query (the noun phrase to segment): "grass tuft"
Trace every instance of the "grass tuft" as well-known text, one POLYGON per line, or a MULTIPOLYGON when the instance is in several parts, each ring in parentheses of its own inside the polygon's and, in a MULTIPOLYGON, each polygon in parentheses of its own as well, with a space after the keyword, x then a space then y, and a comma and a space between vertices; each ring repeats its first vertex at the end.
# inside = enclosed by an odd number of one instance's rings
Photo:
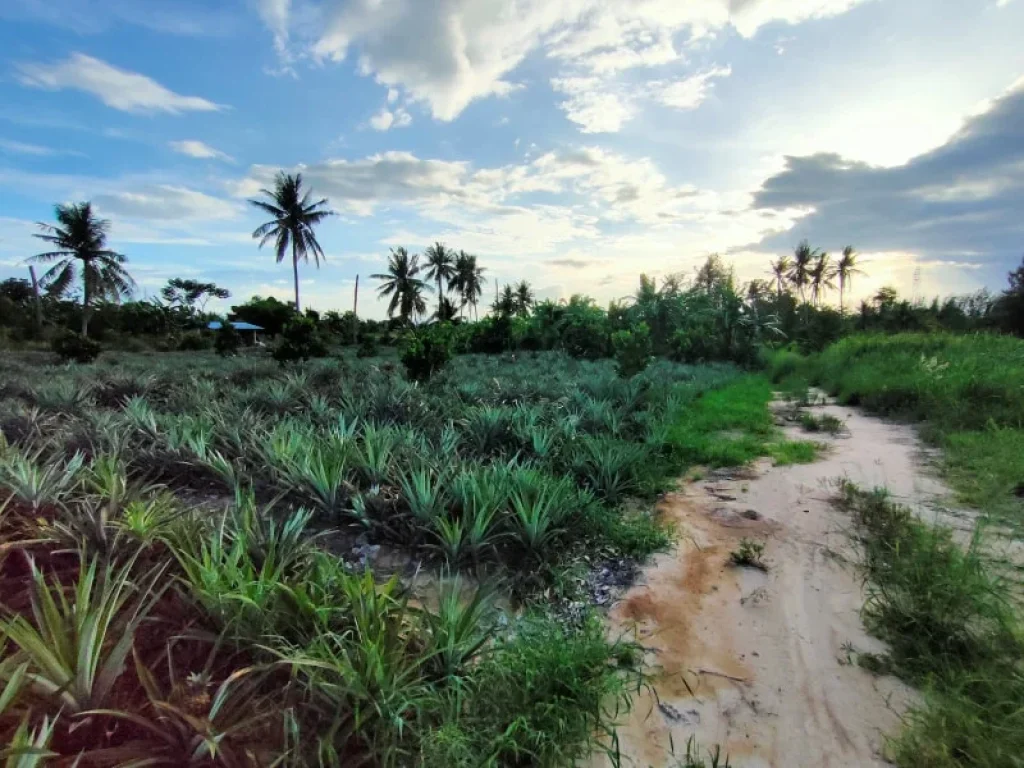
POLYGON ((740 543, 738 548, 730 554, 730 562, 734 565, 740 567, 749 567, 764 571, 768 571, 768 567, 763 558, 765 547, 765 543, 755 541, 748 538, 743 538, 740 543))
POLYGON ((909 510, 892 503, 883 491, 864 491, 846 482, 841 488, 840 504, 851 512, 862 534, 868 591, 863 613, 867 627, 890 645, 888 656, 861 657, 860 664, 875 671, 893 673, 924 689, 924 702, 910 711, 907 728, 892 741, 891 750, 894 761, 904 768, 982 766, 988 768, 1017 765, 1024 750, 1024 673, 1019 662, 1024 654, 1024 636, 1005 582, 995 576, 983 557, 980 533, 964 548, 954 541, 950 530, 921 523, 909 510))

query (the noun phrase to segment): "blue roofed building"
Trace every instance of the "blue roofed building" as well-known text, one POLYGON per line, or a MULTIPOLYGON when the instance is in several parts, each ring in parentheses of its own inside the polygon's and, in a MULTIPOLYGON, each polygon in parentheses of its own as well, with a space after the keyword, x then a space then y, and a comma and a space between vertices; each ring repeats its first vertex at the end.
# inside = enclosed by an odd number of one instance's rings
MULTIPOLYGON (((241 336, 247 344, 255 344, 260 343, 260 334, 264 332, 264 328, 254 324, 238 321, 230 321, 230 323, 241 336)), ((221 329, 222 325, 222 321, 212 321, 208 323, 207 328, 212 331, 217 331, 221 329)))

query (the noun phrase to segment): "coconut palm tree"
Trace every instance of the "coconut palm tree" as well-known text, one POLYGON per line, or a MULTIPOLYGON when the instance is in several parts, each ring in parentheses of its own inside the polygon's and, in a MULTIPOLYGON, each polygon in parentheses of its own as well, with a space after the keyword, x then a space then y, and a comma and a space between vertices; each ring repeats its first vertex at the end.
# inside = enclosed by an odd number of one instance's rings
POLYGON ((445 294, 445 288, 455 276, 455 254, 453 250, 449 249, 438 241, 424 252, 425 259, 426 279, 436 281, 439 305, 445 294))
POLYGON ((483 275, 486 270, 477 266, 477 257, 460 250, 455 260, 455 273, 450 285, 459 295, 461 308, 468 304, 472 306, 475 314, 476 307, 483 290, 483 275))
POLYGON ((517 298, 516 293, 510 284, 505 284, 500 294, 496 296, 493 308, 496 314, 503 316, 510 316, 516 312, 517 308, 517 298))
POLYGON ((832 266, 828 253, 820 252, 817 257, 810 271, 810 279, 811 299, 813 304, 818 305, 825 291, 835 288, 834 278, 836 269, 832 266))
POLYGON ((865 274, 857 266, 857 259, 858 255, 855 251, 853 245, 847 245, 842 252, 842 256, 839 260, 836 266, 836 275, 839 281, 840 301, 840 308, 841 314, 844 313, 844 296, 848 286, 852 286, 852 276, 856 274, 865 274))
POLYGON ((776 297, 781 298, 786 283, 793 266, 791 259, 787 255, 783 255, 770 264, 770 272, 774 278, 776 287, 776 297))
POLYGON ((434 314, 434 319, 440 322, 450 322, 456 319, 459 309, 453 300, 447 297, 442 296, 439 302, 438 309, 434 314))
POLYGON ((324 198, 314 202, 311 191, 303 189, 302 175, 279 172, 275 178, 273 190, 260 189, 266 200, 249 200, 252 205, 271 215, 273 219, 257 228, 253 233, 253 239, 260 239, 259 248, 274 240, 277 263, 282 262, 290 246, 292 259, 296 312, 300 311, 300 299, 298 265, 300 259, 308 262, 311 254, 317 267, 325 255, 315 235, 315 227, 335 213, 326 208, 328 201, 324 198))
POLYGON ((472 274, 471 281, 466 287, 465 292, 468 300, 473 308, 474 314, 474 318, 478 320, 478 313, 477 309, 479 300, 482 296, 483 288, 485 281, 484 275, 486 269, 476 264, 476 256, 472 256, 472 274))
POLYGON ((107 248, 106 240, 110 229, 110 222, 96 217, 89 202, 55 205, 56 226, 40 222, 41 233, 34 236, 53 245, 54 249, 31 257, 30 261, 41 263, 57 262, 41 277, 40 284, 51 293, 59 296, 68 290, 80 273, 82 282, 82 336, 87 335, 94 300, 116 300, 131 293, 135 283, 124 267, 126 257, 107 248))
POLYGON ((799 292, 802 302, 806 302, 805 292, 811 281, 811 270, 819 253, 817 249, 812 249, 807 240, 802 240, 794 251, 794 258, 788 274, 789 280, 799 292))
POLYGON ((414 314, 421 315, 426 312, 426 303, 423 297, 423 292, 432 290, 430 286, 418 276, 421 271, 418 255, 410 255, 404 247, 391 250, 387 272, 370 275, 372 278, 382 280, 382 284, 378 289, 378 294, 381 298, 390 297, 388 312, 389 317, 393 316, 397 308, 402 321, 408 323, 414 314))
POLYGON ((534 295, 530 286, 526 280, 522 280, 514 287, 515 295, 515 311, 517 315, 525 317, 534 303, 534 295))

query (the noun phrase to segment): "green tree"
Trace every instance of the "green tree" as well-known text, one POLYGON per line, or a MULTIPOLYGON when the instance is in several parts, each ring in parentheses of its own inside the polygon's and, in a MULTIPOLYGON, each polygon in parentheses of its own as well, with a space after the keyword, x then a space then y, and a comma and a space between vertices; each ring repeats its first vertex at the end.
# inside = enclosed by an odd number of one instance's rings
POLYGON ((793 263, 787 255, 782 255, 770 264, 770 272, 775 281, 776 291, 776 297, 781 298, 793 267, 793 263))
POLYGON ((836 266, 836 275, 839 281, 840 303, 840 313, 844 314, 845 310, 844 305, 844 297, 848 287, 852 285, 852 277, 856 274, 864 274, 857 266, 857 254, 851 244, 843 248, 841 257, 836 266))
POLYGON ((529 283, 525 280, 521 280, 515 287, 515 297, 514 301, 515 305, 515 313, 521 317, 526 317, 529 313, 530 308, 534 305, 534 295, 529 283))
POLYGON ((832 264, 828 253, 819 252, 810 271, 810 284, 811 300, 813 304, 818 305, 826 291, 836 287, 833 281, 835 274, 835 269, 832 264))
POLYGON ((26 304, 33 299, 33 291, 31 283, 26 280, 18 278, 8 278, 0 282, 0 296, 7 299, 16 304, 26 304))
POLYGON ((479 316, 476 311, 478 302, 483 292, 484 285, 483 280, 484 268, 477 266, 477 256, 460 251, 455 261, 455 275, 452 281, 452 287, 459 293, 461 306, 469 305, 473 307, 475 317, 479 316))
POLYGON ((455 266, 456 262, 454 251, 448 248, 443 244, 438 242, 425 250, 425 279, 436 281, 439 306, 439 311, 447 288, 456 274, 455 266))
POLYGON ((897 289, 891 286, 882 286, 872 299, 880 311, 884 311, 891 310, 898 300, 898 293, 897 289))
POLYGON ((273 297, 266 297, 254 296, 244 304, 231 307, 231 312, 229 319, 248 323, 259 326, 267 333, 271 335, 278 335, 284 327, 296 314, 292 306, 273 297))
POLYGON ((312 202, 312 193, 302 188, 302 175, 279 172, 276 177, 273 190, 261 189, 266 200, 249 200, 251 204, 272 216, 272 220, 263 224, 253 232, 253 239, 260 239, 259 248, 274 240, 277 263, 282 262, 290 247, 292 261, 296 312, 301 311, 298 270, 299 259, 308 262, 311 254, 318 268, 324 254, 315 234, 315 227, 335 213, 326 208, 328 202, 326 198, 312 202))
POLYGON ((996 319, 1004 330, 1019 336, 1024 336, 1024 258, 1022 258, 1021 266, 1008 274, 1008 287, 995 304, 996 319))
POLYGON ((390 318, 397 310, 402 321, 408 324, 414 314, 421 315, 426 312, 426 305, 422 292, 431 290, 430 286, 419 276, 421 269, 418 255, 410 255, 404 247, 391 250, 387 272, 370 275, 374 278, 383 281, 377 292, 381 298, 390 297, 388 312, 390 318))
POLYGON ((789 280, 799 293, 802 302, 806 302, 806 290, 811 282, 811 271, 819 254, 818 249, 812 249, 807 240, 802 240, 794 251, 794 257, 788 275, 789 280))
POLYGON ((448 297, 442 297, 439 303, 438 309, 434 314, 434 318, 441 322, 450 322, 456 319, 459 309, 453 300, 448 297))
POLYGON ((495 313, 501 316, 509 317, 515 314, 517 309, 517 299, 516 294, 511 285, 505 284, 500 295, 496 299, 492 307, 495 313))
POLYGON ((55 206, 56 226, 39 222, 42 233, 34 236, 52 245, 54 249, 31 257, 30 261, 42 263, 56 262, 41 278, 40 283, 53 296, 60 296, 67 292, 80 273, 82 282, 82 335, 87 336, 94 302, 98 300, 117 300, 131 293, 135 283, 124 267, 127 260, 125 256, 107 248, 107 239, 111 222, 95 217, 89 201, 75 204, 60 204, 55 206))
POLYGON ((211 298, 225 299, 230 297, 230 291, 211 282, 205 283, 191 279, 173 278, 161 289, 161 296, 170 306, 183 308, 189 315, 203 312, 206 304, 211 298))
POLYGON ((704 263, 697 269, 694 284, 697 289, 709 293, 721 286, 727 286, 732 290, 734 283, 734 276, 732 267, 725 264, 720 254, 711 254, 706 259, 704 263))

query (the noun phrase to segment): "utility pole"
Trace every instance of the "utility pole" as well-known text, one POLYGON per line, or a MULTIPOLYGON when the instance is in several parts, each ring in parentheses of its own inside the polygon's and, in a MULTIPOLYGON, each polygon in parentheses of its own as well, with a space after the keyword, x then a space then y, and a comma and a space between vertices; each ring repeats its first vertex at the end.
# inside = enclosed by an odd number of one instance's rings
POLYGON ((353 344, 357 343, 359 324, 357 310, 358 302, 359 280, 359 275, 357 274, 355 281, 354 292, 353 313, 354 317, 353 328, 353 344))
POLYGON ((28 267, 30 274, 34 297, 35 317, 35 329, 37 336, 42 334, 42 308, 38 280, 33 266, 28 267))

